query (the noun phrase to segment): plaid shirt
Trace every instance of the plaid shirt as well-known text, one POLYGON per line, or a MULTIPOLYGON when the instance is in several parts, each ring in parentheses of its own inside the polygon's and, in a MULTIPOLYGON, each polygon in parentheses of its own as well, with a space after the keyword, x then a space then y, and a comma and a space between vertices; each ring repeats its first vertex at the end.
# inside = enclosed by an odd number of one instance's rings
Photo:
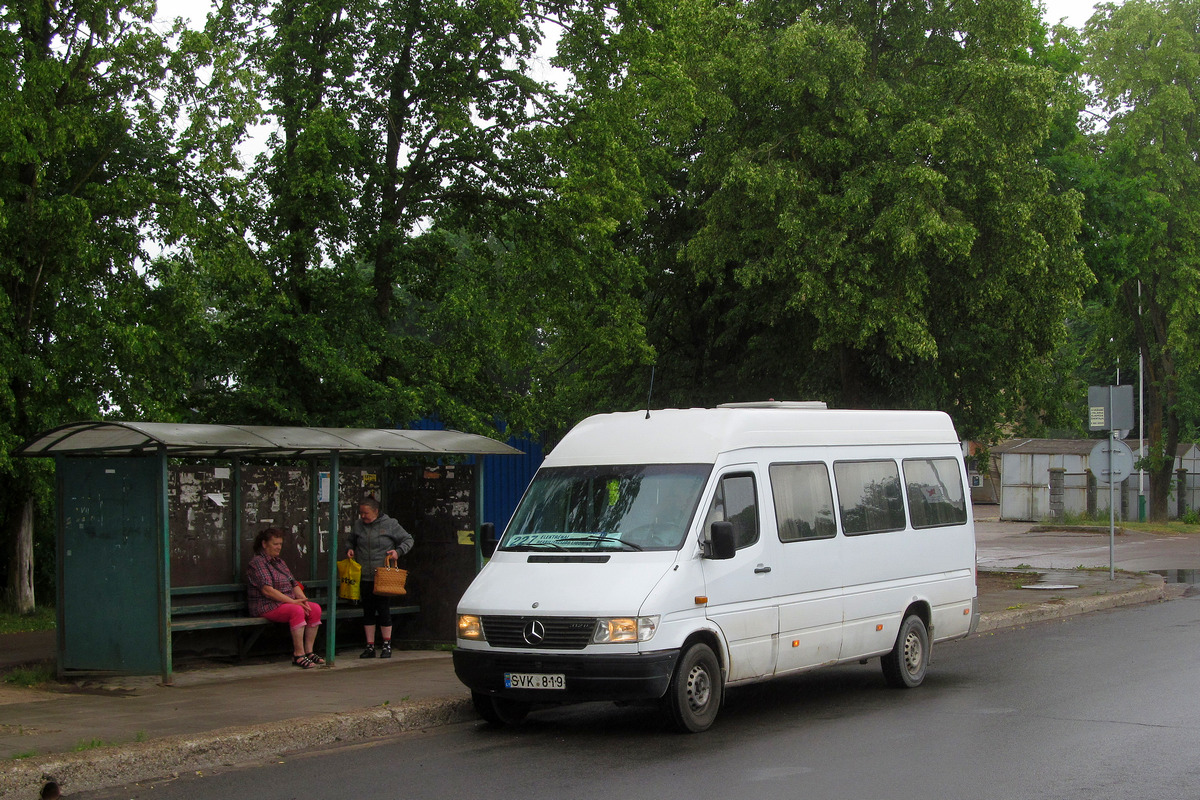
POLYGON ((290 597, 297 582, 281 557, 269 558, 263 554, 258 554, 251 559, 247 566, 248 589, 247 594, 249 613, 253 616, 262 616, 279 606, 282 602, 265 597, 261 587, 270 586, 290 597))

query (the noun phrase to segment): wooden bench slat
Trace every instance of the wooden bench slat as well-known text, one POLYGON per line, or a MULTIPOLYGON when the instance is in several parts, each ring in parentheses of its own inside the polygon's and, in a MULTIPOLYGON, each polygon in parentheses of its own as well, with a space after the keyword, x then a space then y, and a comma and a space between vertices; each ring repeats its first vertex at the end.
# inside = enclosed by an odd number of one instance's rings
POLYGON ((229 584, 195 585, 196 586, 173 586, 171 589, 171 596, 182 595, 212 594, 227 593, 244 593, 246 588, 245 584, 241 583, 231 583, 229 584))
POLYGON ((236 601, 232 602, 182 605, 172 606, 172 616, 180 615, 211 614, 223 612, 233 612, 246 609, 246 601, 236 601))
POLYGON ((172 620, 171 629, 175 631, 186 631, 269 625, 274 624, 262 617, 244 617, 201 618, 197 619, 172 620))
MULTIPOLYGON (((245 604, 213 604, 209 606, 178 606, 172 608, 172 630, 195 630, 277 624, 265 618, 246 616, 244 612, 245 604), (243 610, 243 615, 221 614, 217 616, 206 616, 218 613, 243 610)), ((339 606, 336 617, 341 620, 360 617, 362 613, 361 606, 339 606)), ((391 614, 403 616, 419 613, 420 607, 416 605, 404 605, 391 607, 391 614)), ((328 609, 323 605, 323 610, 328 614, 328 609)))

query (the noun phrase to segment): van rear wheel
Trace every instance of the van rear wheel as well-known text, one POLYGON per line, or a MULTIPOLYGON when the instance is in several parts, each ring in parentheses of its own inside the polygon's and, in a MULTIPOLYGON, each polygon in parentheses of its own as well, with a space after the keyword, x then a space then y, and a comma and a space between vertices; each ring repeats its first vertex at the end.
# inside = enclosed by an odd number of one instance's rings
POLYGON ((475 710, 485 721, 494 726, 513 725, 518 724, 524 720, 530 709, 530 704, 472 691, 472 700, 475 710))
POLYGON ((723 699, 723 682, 719 661, 710 647, 704 644, 694 644, 685 651, 677 666, 664 700, 666 710, 674 726, 681 732, 695 733, 707 730, 714 722, 723 699))
POLYGON ((924 622, 919 616, 914 614, 906 617, 901 626, 893 650, 881 658, 881 666, 886 682, 896 688, 914 688, 923 682, 928 668, 930 657, 929 634, 924 622))

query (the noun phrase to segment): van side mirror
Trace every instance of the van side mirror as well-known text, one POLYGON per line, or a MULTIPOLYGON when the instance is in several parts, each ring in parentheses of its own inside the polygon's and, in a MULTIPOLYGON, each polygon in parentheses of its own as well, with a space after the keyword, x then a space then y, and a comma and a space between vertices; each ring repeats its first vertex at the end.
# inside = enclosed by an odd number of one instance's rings
POLYGON ((480 525, 480 538, 481 550, 484 557, 491 558, 497 548, 498 544, 496 537, 494 523, 487 522, 480 525))
POLYGON ((707 557, 716 560, 725 560, 733 558, 736 553, 736 540, 733 523, 726 521, 716 521, 711 524, 708 554, 707 557))

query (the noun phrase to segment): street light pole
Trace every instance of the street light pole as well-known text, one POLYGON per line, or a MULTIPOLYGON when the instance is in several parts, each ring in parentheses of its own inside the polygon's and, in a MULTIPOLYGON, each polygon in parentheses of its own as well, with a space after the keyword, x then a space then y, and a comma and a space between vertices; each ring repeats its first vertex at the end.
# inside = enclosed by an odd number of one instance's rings
MULTIPOLYGON (((1141 460, 1145 457, 1147 445, 1144 427, 1144 372, 1143 349, 1139 340, 1138 346, 1139 366, 1139 375, 1138 428, 1140 444, 1140 454, 1138 472, 1138 522, 1144 522, 1146 517, 1144 483, 1144 472, 1141 466, 1141 460)), ((1142 288, 1139 278, 1138 283, 1138 302, 1139 330, 1142 306, 1141 302, 1142 288)))

